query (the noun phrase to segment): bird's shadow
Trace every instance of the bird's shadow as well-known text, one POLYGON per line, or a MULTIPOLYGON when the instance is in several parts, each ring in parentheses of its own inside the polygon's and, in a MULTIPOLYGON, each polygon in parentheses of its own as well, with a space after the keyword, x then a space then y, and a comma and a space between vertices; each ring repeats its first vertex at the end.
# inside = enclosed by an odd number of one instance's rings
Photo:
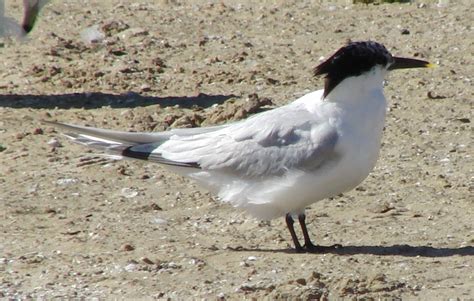
POLYGON ((88 92, 86 93, 76 93, 52 95, 22 95, 16 94, 0 95, 0 107, 21 108, 46 109, 52 109, 56 108, 63 109, 77 108, 94 109, 109 106, 113 108, 130 108, 157 105, 164 107, 179 105, 180 107, 189 108, 196 106, 203 108, 211 107, 216 104, 220 104, 231 98, 238 97, 232 94, 226 95, 210 95, 201 93, 194 96, 172 96, 166 97, 144 96, 137 93, 131 92, 124 94, 115 94, 96 92, 88 92))
MULTIPOLYGON (((474 256, 474 247, 470 246, 455 248, 440 248, 428 246, 412 246, 404 244, 406 245, 378 246, 344 246, 340 248, 335 248, 319 254, 355 255, 372 255, 385 256, 426 257, 447 257, 459 255, 460 256, 474 256)), ((239 247, 235 248, 228 248, 234 251, 242 251, 280 253, 296 254, 297 252, 293 249, 272 249, 246 248, 239 247)), ((312 254, 310 253, 300 253, 303 254, 312 254)))

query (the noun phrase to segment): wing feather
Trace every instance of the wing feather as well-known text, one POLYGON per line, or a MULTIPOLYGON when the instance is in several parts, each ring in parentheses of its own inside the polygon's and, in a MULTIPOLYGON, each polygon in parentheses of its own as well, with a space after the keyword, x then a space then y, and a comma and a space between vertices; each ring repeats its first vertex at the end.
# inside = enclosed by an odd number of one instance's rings
POLYGON ((172 137, 154 150, 157 155, 174 162, 199 165, 203 170, 212 170, 224 172, 240 177, 255 178, 271 176, 279 176, 289 170, 299 170, 316 169, 323 163, 337 155, 334 149, 338 136, 336 130, 329 126, 327 122, 315 122, 314 116, 304 108, 295 107, 290 110, 272 110, 220 130, 209 133, 184 137, 177 135, 172 137))
POLYGON ((337 156, 335 148, 338 138, 336 129, 330 126, 328 121, 318 119, 317 115, 308 111, 304 104, 296 102, 295 103, 256 115, 240 122, 219 126, 203 128, 183 129, 175 129, 167 132, 145 133, 122 132, 60 123, 46 122, 62 128, 68 131, 67 136, 76 142, 82 144, 126 157, 145 160, 173 166, 222 172, 236 177, 249 178, 261 178, 271 176, 280 176, 290 170, 314 170, 337 156))

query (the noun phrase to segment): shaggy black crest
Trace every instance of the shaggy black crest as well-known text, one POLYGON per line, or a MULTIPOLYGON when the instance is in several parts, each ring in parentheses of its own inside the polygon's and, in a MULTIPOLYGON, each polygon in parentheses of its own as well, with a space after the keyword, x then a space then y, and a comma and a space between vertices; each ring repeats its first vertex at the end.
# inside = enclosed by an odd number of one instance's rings
POLYGON ((314 75, 321 75, 326 74, 326 79, 325 83, 324 96, 325 97, 341 82, 346 78, 353 76, 357 76, 373 68, 374 66, 379 65, 385 66, 394 61, 392 56, 383 45, 372 41, 363 41, 361 42, 350 42, 345 46, 341 48, 329 58, 314 69, 314 75))

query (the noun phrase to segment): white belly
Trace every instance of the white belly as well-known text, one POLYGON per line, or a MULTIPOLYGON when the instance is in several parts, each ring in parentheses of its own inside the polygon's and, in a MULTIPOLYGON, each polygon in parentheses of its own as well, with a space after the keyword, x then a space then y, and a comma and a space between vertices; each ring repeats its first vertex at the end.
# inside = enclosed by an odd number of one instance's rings
POLYGON ((260 181, 251 181, 240 179, 231 179, 227 175, 206 171, 202 171, 190 176, 205 186, 214 193, 218 194, 222 201, 227 202, 250 213, 254 217, 265 220, 276 218, 292 212, 298 213, 308 206, 315 202, 353 189, 365 179, 373 168, 377 160, 379 148, 374 146, 351 152, 347 152, 329 163, 314 171, 293 170, 282 176, 270 178, 260 181), (209 183, 216 184, 209 187, 209 183))

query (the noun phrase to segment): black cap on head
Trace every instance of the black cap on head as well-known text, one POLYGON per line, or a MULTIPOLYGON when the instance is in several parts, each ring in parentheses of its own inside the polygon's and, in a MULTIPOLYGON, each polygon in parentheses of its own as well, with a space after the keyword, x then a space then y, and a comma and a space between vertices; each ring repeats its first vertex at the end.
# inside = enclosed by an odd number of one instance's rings
POLYGON ((360 75, 377 65, 386 66, 394 61, 391 55, 383 45, 372 41, 362 41, 360 42, 350 42, 345 46, 341 48, 329 58, 319 65, 314 70, 314 75, 321 75, 326 74, 326 79, 324 93, 324 98, 341 82, 348 77, 360 75))

